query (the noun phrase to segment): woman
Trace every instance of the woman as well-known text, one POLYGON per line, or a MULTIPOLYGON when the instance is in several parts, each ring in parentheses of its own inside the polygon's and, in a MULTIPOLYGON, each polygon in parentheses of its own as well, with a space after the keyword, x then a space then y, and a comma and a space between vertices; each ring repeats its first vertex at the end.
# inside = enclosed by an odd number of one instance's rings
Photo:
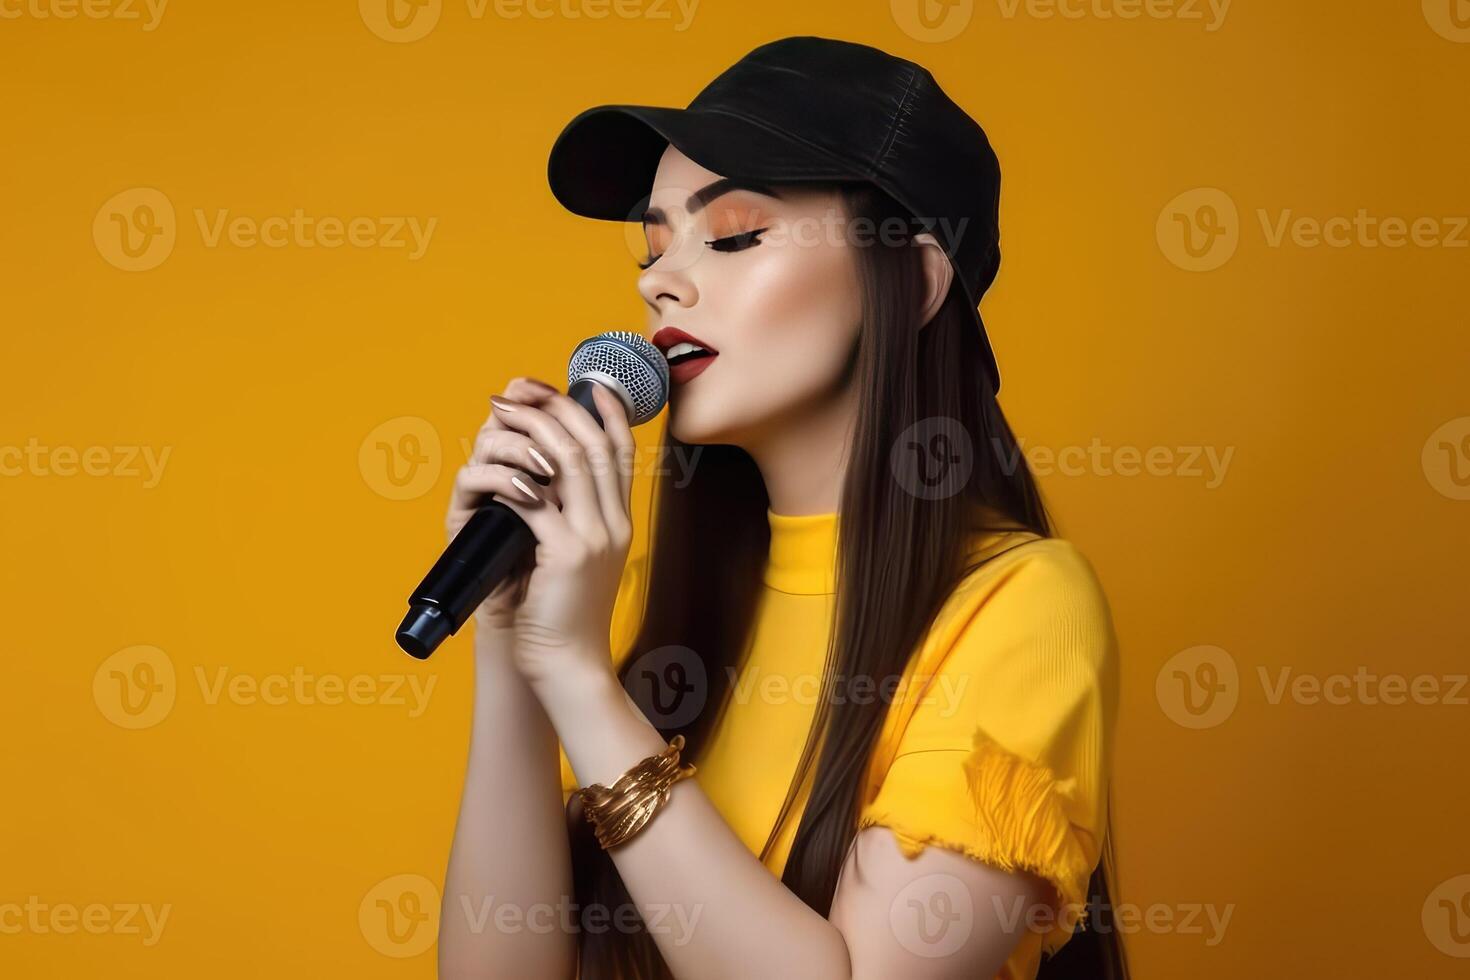
POLYGON ((975 306, 998 268, 998 167, 983 133, 919 67, 860 44, 796 37, 760 47, 714 81, 686 110, 603 106, 574 118, 553 148, 548 175, 557 198, 579 215, 641 220, 649 251, 638 279, 652 339, 668 356, 673 380, 665 443, 687 465, 659 475, 650 551, 629 561, 632 437, 616 399, 597 393, 606 431, 551 385, 517 377, 498 398, 456 485, 448 520, 451 537, 488 493, 522 514, 538 540, 534 567, 476 611, 477 694, 466 784, 448 874, 439 943, 442 976, 771 978, 1123 976, 1115 934, 1082 927, 1087 905, 1108 902, 1102 863, 1117 677, 1116 644, 1106 601, 1090 566, 1071 544, 1056 538, 995 396, 1000 380, 975 306))

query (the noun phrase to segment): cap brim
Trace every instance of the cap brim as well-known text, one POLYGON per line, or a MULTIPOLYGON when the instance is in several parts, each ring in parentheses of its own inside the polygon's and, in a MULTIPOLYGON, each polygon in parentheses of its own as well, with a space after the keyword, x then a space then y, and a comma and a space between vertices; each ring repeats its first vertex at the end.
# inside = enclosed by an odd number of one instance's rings
POLYGON ((817 148, 737 116, 718 111, 626 105, 608 105, 585 110, 568 123, 552 147, 548 162, 548 180, 554 197, 573 214, 608 220, 639 220, 664 150, 671 144, 696 163, 724 177, 778 181, 869 179, 817 148))

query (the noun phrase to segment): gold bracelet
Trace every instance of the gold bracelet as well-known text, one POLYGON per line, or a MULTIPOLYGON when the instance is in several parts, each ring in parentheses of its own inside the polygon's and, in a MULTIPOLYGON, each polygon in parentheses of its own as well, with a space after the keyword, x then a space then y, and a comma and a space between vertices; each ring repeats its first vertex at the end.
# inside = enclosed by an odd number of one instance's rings
POLYGON ((668 800, 672 784, 695 774, 696 768, 693 764, 679 767, 679 755, 684 746, 684 737, 678 734, 661 753, 645 758, 620 776, 612 785, 593 784, 578 791, 585 813, 603 850, 619 845, 639 832, 668 800))

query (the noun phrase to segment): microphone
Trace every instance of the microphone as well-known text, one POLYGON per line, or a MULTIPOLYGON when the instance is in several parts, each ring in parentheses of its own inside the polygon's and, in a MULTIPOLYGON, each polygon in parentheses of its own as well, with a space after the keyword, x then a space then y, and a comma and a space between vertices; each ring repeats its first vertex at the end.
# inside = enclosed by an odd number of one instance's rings
MULTIPOLYGON (((536 545, 534 535, 522 518, 502 501, 491 499, 472 515, 408 599, 410 609, 394 636, 400 648, 417 659, 427 659, 448 636, 455 634, 472 613, 536 545)), ((568 364, 568 395, 605 426, 592 398, 593 385, 601 385, 613 393, 624 405, 631 427, 655 418, 667 401, 670 383, 667 362, 661 351, 637 332, 609 331, 582 341, 573 351, 568 364)))

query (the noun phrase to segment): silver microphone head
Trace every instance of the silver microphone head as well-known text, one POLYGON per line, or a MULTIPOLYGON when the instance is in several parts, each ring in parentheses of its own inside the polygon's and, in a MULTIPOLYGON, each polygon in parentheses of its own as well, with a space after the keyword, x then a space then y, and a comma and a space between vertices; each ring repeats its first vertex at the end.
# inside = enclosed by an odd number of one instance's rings
POLYGON ((609 331, 581 341, 571 354, 568 366, 568 389, 579 380, 590 380, 603 384, 623 401, 631 425, 639 425, 655 417, 667 401, 670 385, 667 361, 662 352, 638 332, 609 331))

